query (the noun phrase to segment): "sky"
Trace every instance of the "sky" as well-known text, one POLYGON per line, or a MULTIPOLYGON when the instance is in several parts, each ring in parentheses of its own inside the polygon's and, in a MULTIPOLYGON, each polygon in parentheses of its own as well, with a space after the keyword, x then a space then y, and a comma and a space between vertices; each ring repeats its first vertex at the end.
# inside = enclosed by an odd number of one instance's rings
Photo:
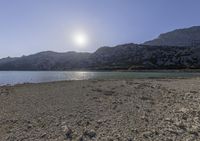
POLYGON ((183 28, 200 25, 200 20, 199 16, 200 10, 200 0, 0 0, 0 58, 9 56, 11 57, 15 57, 32 54, 43 51, 49 50, 59 52, 75 51, 82 52, 93 52, 98 48, 102 46, 113 46, 126 43, 142 43, 148 40, 150 40, 158 36, 159 34, 179 28, 183 28), (81 46, 76 42, 80 42, 81 46), (81 37, 79 38, 79 33, 81 37))

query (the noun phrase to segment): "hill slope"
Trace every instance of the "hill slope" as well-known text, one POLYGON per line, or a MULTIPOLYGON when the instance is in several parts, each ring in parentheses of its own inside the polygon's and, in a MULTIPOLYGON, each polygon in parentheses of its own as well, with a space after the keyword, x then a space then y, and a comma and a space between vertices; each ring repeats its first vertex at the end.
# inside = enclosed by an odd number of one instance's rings
POLYGON ((25 56, 17 58, 8 58, 0 59, 0 70, 63 70, 80 68, 85 67, 87 63, 84 63, 84 61, 88 58, 90 54, 88 53, 81 53, 71 52, 63 53, 59 53, 48 51, 44 52, 42 52, 35 54, 27 56, 25 56))
POLYGON ((192 27, 183 29, 179 29, 166 33, 162 34, 157 38, 153 40, 145 42, 144 44, 146 45, 161 46, 196 46, 200 45, 200 26, 194 26, 192 27))
POLYGON ((194 68, 200 68, 200 47, 177 47, 155 46, 151 46, 132 44, 127 44, 123 45, 119 45, 114 47, 103 47, 99 48, 96 52, 92 53, 78 53, 74 52, 60 53, 53 52, 47 51, 49 52, 43 52, 28 56, 17 58, 9 58, 0 60, 0 70, 78 70, 82 69, 97 70, 102 70, 129 69, 171 69, 194 68))
POLYGON ((200 69, 200 26, 194 26, 194 27, 182 29, 175 30, 161 35, 156 39, 151 41, 146 42, 142 45, 134 44, 128 44, 120 45, 113 47, 102 47, 93 53, 80 53, 74 52, 58 53, 50 51, 42 52, 32 55, 15 58, 9 58, 0 59, 0 70, 78 70, 82 69, 95 70, 112 70, 123 69, 127 70, 136 69, 180 69, 189 68, 200 69))
POLYGON ((150 46, 131 44, 128 44, 124 45, 120 45, 112 48, 106 47, 98 49, 95 53, 91 54, 90 57, 93 62, 92 68, 93 67, 104 69, 172 69, 193 68, 200 68, 200 48, 198 47, 190 47, 192 48, 184 47, 177 47, 155 46, 150 46))

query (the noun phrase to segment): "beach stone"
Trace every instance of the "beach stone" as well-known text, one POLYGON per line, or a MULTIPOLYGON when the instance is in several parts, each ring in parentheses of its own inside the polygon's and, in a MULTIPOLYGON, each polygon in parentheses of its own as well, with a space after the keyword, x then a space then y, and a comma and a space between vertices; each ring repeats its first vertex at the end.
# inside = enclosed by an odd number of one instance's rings
POLYGON ((28 124, 27 127, 29 129, 33 127, 33 125, 32 124, 28 124))
POLYGON ((86 130, 84 133, 84 135, 89 137, 91 139, 95 137, 96 137, 96 132, 93 130, 86 130))
POLYGON ((98 120, 97 119, 97 124, 101 124, 107 121, 105 120, 100 120, 102 119, 98 120))
POLYGON ((169 132, 169 134, 173 134, 177 136, 178 134, 179 136, 179 132, 176 130, 171 129, 167 129, 167 132, 169 132))
POLYGON ((175 125, 179 128, 186 131, 187 130, 187 126, 182 122, 176 122, 175 125))
POLYGON ((187 120, 188 119, 188 115, 184 113, 182 116, 183 121, 184 120, 187 120))
POLYGON ((112 96, 114 93, 114 91, 104 91, 104 95, 108 96, 112 96))
POLYGON ((190 93, 191 93, 195 94, 199 92, 195 91, 190 91, 190 93))
POLYGON ((114 141, 114 138, 109 136, 108 136, 104 138, 103 139, 103 140, 108 141, 114 141))
POLYGON ((147 131, 142 133, 143 137, 147 138, 152 137, 152 132, 151 131, 147 131))
POLYGON ((151 97, 143 96, 139 98, 144 101, 149 101, 153 99, 151 97))
POLYGON ((47 134, 48 133, 43 133, 41 136, 41 138, 44 138, 47 134))
POLYGON ((199 136, 199 135, 198 131, 191 130, 187 131, 191 134, 196 135, 194 136, 199 136))
POLYGON ((65 135, 66 139, 71 139, 72 137, 72 132, 73 134, 72 130, 73 129, 71 129, 65 125, 63 127, 62 125, 63 131, 64 133, 65 131, 65 135))
POLYGON ((165 118, 164 120, 167 122, 171 122, 172 124, 173 120, 170 118, 165 118))
POLYGON ((76 141, 84 141, 84 140, 83 136, 78 137, 78 140, 76 141))
POLYGON ((183 107, 179 109, 179 112, 186 113, 190 110, 188 109, 183 107))

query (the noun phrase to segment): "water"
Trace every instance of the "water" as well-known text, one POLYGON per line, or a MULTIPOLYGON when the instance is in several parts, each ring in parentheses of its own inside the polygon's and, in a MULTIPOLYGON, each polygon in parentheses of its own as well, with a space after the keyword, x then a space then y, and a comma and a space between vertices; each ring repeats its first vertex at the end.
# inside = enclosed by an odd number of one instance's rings
POLYGON ((80 71, 0 71, 0 85, 11 85, 25 83, 30 83, 49 82, 55 81, 72 80, 78 80, 97 79, 124 79, 143 78, 177 78, 182 77, 180 78, 191 77, 200 76, 200 72, 167 72, 169 71, 161 72, 96 72, 88 71, 84 72, 80 71))

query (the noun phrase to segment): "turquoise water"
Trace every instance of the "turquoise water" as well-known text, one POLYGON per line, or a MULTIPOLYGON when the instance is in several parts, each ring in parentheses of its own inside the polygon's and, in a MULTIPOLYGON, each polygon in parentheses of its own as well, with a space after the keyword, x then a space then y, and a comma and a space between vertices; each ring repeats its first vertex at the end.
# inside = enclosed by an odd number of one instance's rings
POLYGON ((171 72, 167 71, 155 72, 103 72, 83 71, 0 71, 0 85, 11 85, 21 83, 30 83, 49 82, 55 81, 72 80, 78 80, 97 79, 125 79, 144 78, 177 78, 181 77, 182 78, 200 76, 200 72, 171 72))

